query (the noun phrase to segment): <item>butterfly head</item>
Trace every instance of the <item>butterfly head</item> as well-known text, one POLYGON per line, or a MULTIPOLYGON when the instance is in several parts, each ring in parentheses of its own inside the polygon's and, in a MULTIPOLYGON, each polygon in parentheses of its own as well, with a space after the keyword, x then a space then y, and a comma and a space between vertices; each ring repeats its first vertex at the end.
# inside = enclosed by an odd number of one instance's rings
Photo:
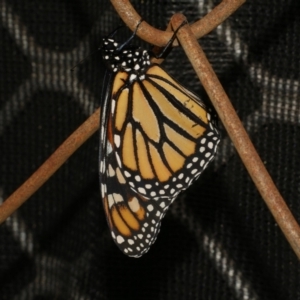
POLYGON ((124 44, 118 43, 112 38, 104 38, 103 40, 102 53, 103 59, 107 64, 108 68, 115 73, 119 71, 124 71, 138 76, 142 76, 146 69, 150 64, 150 57, 148 51, 142 49, 137 47, 131 46, 124 47, 124 44))

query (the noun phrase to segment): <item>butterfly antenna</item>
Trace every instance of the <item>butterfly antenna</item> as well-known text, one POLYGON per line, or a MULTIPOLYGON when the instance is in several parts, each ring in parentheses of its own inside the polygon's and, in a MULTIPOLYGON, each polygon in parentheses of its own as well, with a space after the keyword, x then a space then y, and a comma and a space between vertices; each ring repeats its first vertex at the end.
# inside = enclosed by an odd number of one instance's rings
POLYGON ((166 54, 167 54, 170 49, 171 51, 171 46, 176 38, 176 35, 179 30, 180 29, 185 25, 189 23, 187 21, 183 21, 179 27, 173 32, 173 36, 172 37, 166 45, 161 51, 160 53, 156 55, 154 53, 155 58, 159 59, 164 57, 165 55, 166 54))
POLYGON ((141 19, 137 25, 133 33, 132 34, 123 44, 118 47, 117 51, 121 51, 125 46, 127 46, 136 35, 138 29, 140 25, 143 21, 143 19, 141 19))
POLYGON ((98 49, 89 54, 80 61, 74 66, 71 68, 72 73, 76 67, 77 67, 84 62, 87 58, 91 56, 102 49, 101 48, 100 46, 98 49))

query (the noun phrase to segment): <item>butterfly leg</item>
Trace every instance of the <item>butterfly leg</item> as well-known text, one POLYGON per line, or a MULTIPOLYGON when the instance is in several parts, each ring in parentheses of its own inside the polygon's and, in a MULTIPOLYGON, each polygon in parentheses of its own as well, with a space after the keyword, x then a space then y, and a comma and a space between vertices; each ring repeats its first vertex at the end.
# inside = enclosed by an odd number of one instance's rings
POLYGON ((157 59, 164 58, 169 52, 171 48, 171 46, 176 38, 177 32, 185 25, 189 23, 185 20, 186 21, 183 21, 181 25, 175 30, 172 37, 166 45, 161 51, 161 52, 157 54, 153 53, 155 58, 157 59))

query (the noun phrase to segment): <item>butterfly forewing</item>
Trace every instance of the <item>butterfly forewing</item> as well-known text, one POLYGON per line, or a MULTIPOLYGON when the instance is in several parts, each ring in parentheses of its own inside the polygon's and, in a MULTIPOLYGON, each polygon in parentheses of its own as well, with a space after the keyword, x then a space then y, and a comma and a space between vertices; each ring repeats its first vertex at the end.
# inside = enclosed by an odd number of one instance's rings
MULTIPOLYGON (((148 199, 156 199, 173 198, 182 190, 187 188, 192 182, 204 169, 209 161, 213 158, 218 140, 218 133, 210 120, 210 115, 205 107, 196 96, 188 92, 168 75, 158 66, 152 66, 146 73, 145 80, 135 81, 132 85, 124 81, 113 101, 115 107, 112 111, 113 117, 112 129, 116 148, 116 155, 119 166, 131 189, 148 199)), ((115 81, 119 81, 119 77, 123 78, 122 72, 116 75, 115 81)))

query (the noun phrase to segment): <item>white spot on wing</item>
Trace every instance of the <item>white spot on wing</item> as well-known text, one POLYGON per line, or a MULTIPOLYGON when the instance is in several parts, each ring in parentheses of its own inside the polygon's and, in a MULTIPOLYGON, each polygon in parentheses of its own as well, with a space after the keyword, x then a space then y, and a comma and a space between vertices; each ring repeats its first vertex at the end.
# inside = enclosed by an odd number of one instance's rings
POLYGON ((122 167, 121 161, 118 153, 116 153, 116 157, 119 167, 122 167))
POLYGON ((198 170, 197 169, 193 169, 191 172, 191 174, 195 174, 198 170))
POLYGON ((130 239, 128 239, 128 243, 131 245, 135 244, 134 243, 134 240, 130 239))
POLYGON ((148 205, 147 207, 148 211, 151 211, 149 212, 153 211, 154 208, 153 205, 148 205))
POLYGON ((99 168, 101 173, 104 173, 104 164, 102 159, 100 162, 100 168, 99 168))
POLYGON ((119 183, 123 184, 127 183, 126 182, 119 168, 117 168, 116 171, 117 178, 119 182, 119 183))
POLYGON ((103 199, 106 193, 106 184, 102 184, 101 182, 101 195, 103 199))
POLYGON ((130 176, 131 178, 131 175, 128 171, 124 171, 125 176, 129 178, 130 176))
POLYGON ((112 115, 114 113, 115 109, 115 103, 116 103, 114 99, 113 99, 111 103, 111 109, 112 115))
POLYGON ((128 204, 131 210, 131 211, 136 212, 140 209, 140 205, 138 199, 135 197, 133 197, 129 202, 128 200, 128 204))
POLYGON ((130 82, 134 81, 135 79, 136 81, 137 75, 135 74, 131 74, 129 78, 130 82))
POLYGON ((120 136, 118 135, 114 135, 114 140, 115 144, 119 149, 120 143, 121 139, 120 141, 120 136))
POLYGON ((110 177, 111 177, 115 176, 115 172, 111 165, 112 164, 109 164, 108 171, 110 177))
POLYGON ((129 185, 133 187, 135 187, 134 183, 133 182, 129 182, 129 185))
POLYGON ((141 194, 145 194, 146 192, 146 190, 144 188, 140 187, 139 186, 138 190, 141 194))
POLYGON ((115 202, 120 203, 118 202, 123 202, 124 200, 122 195, 121 194, 113 193, 113 197, 115 201, 115 202))
POLYGON ((115 203, 112 195, 110 193, 107 198, 108 198, 108 203, 110 209, 115 203))
POLYGON ((121 244, 125 241, 123 237, 119 235, 118 235, 116 239, 117 243, 120 244, 121 244))

